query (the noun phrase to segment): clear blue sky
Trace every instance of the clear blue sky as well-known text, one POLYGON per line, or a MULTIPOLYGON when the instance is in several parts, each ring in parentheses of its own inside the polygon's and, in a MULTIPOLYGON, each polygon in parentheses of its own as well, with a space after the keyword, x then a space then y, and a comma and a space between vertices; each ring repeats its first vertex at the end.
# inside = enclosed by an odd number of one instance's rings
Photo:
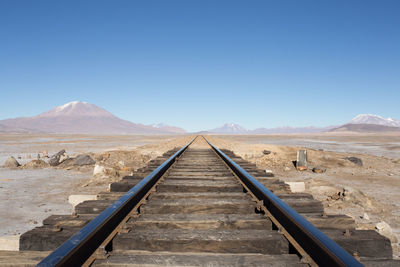
POLYGON ((327 125, 344 123, 359 113, 372 113, 400 119, 400 0, 354 1, 349 0, 237 1, 193 1, 99 1, 29 1, 1 0, 0 8, 0 119, 22 116, 31 116, 73 100, 86 101, 103 107, 123 119, 146 124, 161 122, 182 127, 191 131, 209 129, 227 122, 234 122, 251 129, 259 127, 327 125))

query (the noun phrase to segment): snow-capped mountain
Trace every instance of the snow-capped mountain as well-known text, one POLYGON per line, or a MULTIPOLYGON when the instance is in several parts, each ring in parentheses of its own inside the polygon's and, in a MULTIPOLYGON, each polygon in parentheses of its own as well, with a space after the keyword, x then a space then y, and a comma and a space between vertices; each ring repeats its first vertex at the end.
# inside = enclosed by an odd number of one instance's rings
POLYGON ((98 117, 118 118, 112 114, 104 109, 93 104, 85 102, 77 101, 73 101, 57 107, 50 110, 37 116, 40 117, 46 117, 69 116, 75 116, 79 117, 83 116, 98 117))
POLYGON ((102 108, 90 103, 77 101, 73 101, 52 109, 37 116, 11 119, 2 120, 0 123, 4 129, 29 129, 29 131, 33 131, 53 133, 72 133, 95 134, 162 134, 181 133, 185 130, 176 127, 179 131, 175 131, 174 127, 154 127, 130 122, 119 118, 102 108))
POLYGON ((223 126, 207 131, 211 133, 224 134, 245 134, 249 133, 249 130, 237 124, 231 123, 227 123, 229 124, 224 124, 223 126))
POLYGON ((384 118, 380 116, 372 114, 360 114, 353 118, 348 124, 371 124, 387 126, 392 127, 400 127, 400 121, 392 118, 384 118))

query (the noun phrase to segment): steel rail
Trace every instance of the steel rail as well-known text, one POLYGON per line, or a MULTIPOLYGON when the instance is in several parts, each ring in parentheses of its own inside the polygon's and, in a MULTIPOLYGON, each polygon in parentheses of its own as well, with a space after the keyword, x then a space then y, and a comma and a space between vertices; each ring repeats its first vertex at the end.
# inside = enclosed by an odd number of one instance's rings
POLYGON ((41 267, 48 266, 80 266, 85 263, 88 258, 96 251, 103 242, 142 199, 175 161, 193 142, 198 137, 195 137, 192 141, 178 151, 132 188, 125 194, 70 238, 37 265, 41 267))
POLYGON ((213 145, 203 136, 206 141, 211 147, 241 180, 249 189, 263 204, 267 209, 279 222, 284 228, 296 241, 313 260, 320 266, 364 266, 356 259, 335 242, 319 230, 298 213, 292 208, 275 195, 256 179, 231 159, 219 149, 213 145))

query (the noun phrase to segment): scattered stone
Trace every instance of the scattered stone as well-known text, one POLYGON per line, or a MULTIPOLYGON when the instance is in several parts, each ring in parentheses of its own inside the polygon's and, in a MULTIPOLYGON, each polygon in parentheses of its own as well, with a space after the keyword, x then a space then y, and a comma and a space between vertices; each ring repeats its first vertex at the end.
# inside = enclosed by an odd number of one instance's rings
POLYGON ((267 150, 263 150, 263 154, 266 155, 272 154, 271 153, 271 151, 267 150))
POLYGON ((322 167, 315 167, 311 170, 315 173, 322 173, 326 172, 326 168, 322 167))
POLYGON ((68 158, 68 155, 67 155, 65 150, 64 149, 53 155, 49 160, 49 164, 52 166, 56 166, 58 165, 68 158))
POLYGON ((75 158, 68 158, 66 159, 57 166, 57 167, 61 168, 65 168, 65 169, 69 167, 73 166, 73 165, 75 158))
POLYGON ((68 159, 70 157, 65 153, 61 155, 59 159, 59 163, 61 163, 68 159))
POLYGON ((284 169, 284 171, 290 171, 291 169, 290 168, 286 166, 284 169))
POLYGON ((97 195, 71 195, 68 197, 68 201, 72 206, 74 210, 75 206, 85 201, 90 200, 95 200, 97 199, 97 195))
POLYGON ((297 170, 302 171, 307 170, 307 150, 299 150, 297 151, 297 155, 296 166, 297 170))
POLYGON ((91 165, 95 164, 95 162, 89 155, 85 154, 82 154, 77 156, 73 164, 73 165, 78 166, 91 165))
POLYGON ((26 168, 45 168, 50 166, 49 164, 44 161, 39 159, 34 159, 36 160, 33 160, 27 163, 22 167, 26 168))
POLYGON ((19 251, 19 243, 20 235, 15 235, 11 236, 1 236, 0 239, 0 250, 5 251, 19 251))
POLYGON ((105 174, 105 167, 100 165, 95 164, 97 165, 94 166, 93 175, 94 176, 101 176, 105 174))
POLYGON ((361 218, 366 220, 370 220, 370 219, 367 213, 364 213, 361 217, 360 215, 361 218))
POLYGON ((345 159, 359 166, 363 166, 363 163, 361 159, 356 157, 352 157, 354 156, 350 157, 346 157, 345 159))
POLYGON ((21 166, 19 162, 12 156, 11 157, 7 159, 4 165, 4 167, 13 168, 15 168, 21 166))
POLYGON ((132 171, 132 167, 124 166, 121 171, 126 172, 128 172, 132 171))
POLYGON ((306 191, 305 190, 305 183, 303 182, 286 182, 284 183, 288 184, 290 188, 293 193, 302 192, 306 191))
POLYGON ((371 208, 372 206, 372 202, 371 200, 366 194, 359 190, 351 187, 346 186, 342 191, 343 200, 350 203, 353 203, 365 208, 371 208))
POLYGON ((48 151, 45 150, 43 151, 42 152, 43 157, 48 158, 48 151))
POLYGON ((266 169, 265 172, 267 174, 273 174, 273 171, 269 169, 266 169))
POLYGON ((389 224, 388 225, 385 221, 381 221, 375 225, 377 232, 386 237, 389 239, 390 239, 391 243, 397 243, 397 239, 395 235, 393 233, 391 228, 389 224))

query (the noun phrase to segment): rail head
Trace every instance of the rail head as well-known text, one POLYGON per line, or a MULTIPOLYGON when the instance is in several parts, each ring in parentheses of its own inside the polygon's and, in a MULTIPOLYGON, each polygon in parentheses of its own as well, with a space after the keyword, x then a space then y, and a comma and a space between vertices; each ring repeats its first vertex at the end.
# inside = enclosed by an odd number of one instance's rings
POLYGON ((138 183, 114 203, 76 233, 37 265, 41 267, 48 266, 80 266, 85 263, 88 258, 97 250, 102 243, 142 199, 159 179, 170 167, 175 161, 193 142, 196 137, 169 158, 152 172, 138 183))
POLYGON ((268 210, 314 261, 320 266, 363 266, 361 263, 335 242, 309 222, 292 208, 275 195, 256 179, 219 149, 212 144, 203 136, 203 137, 210 146, 242 181, 257 198, 262 201, 268 210))

